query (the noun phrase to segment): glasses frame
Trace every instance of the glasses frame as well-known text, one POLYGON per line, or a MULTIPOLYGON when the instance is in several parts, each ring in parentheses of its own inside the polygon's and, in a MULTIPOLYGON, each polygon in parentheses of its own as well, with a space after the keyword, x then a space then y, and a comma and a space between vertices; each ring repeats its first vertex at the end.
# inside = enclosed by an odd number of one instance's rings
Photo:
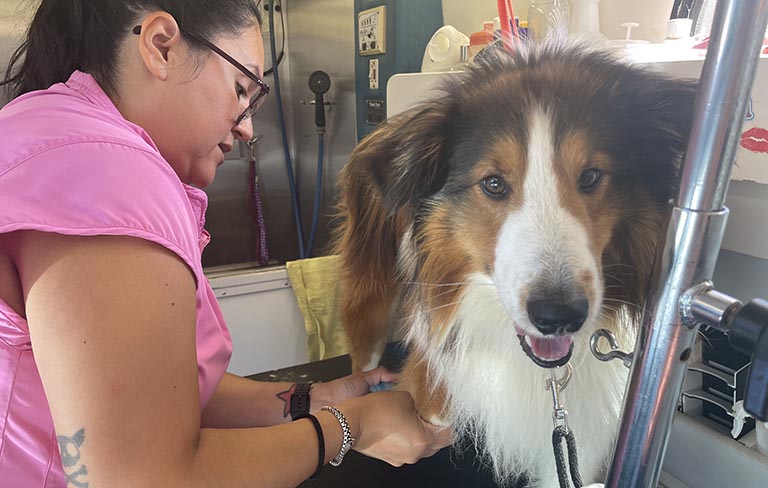
MULTIPOLYGON (((183 34, 202 44, 238 69, 248 78, 256 84, 259 90, 250 101, 249 105, 236 119, 235 126, 239 126, 245 118, 251 118, 261 105, 270 91, 270 86, 258 76, 224 51, 211 42, 183 29, 179 29, 183 34)), ((137 35, 141 33, 141 25, 133 27, 133 33, 137 35)))

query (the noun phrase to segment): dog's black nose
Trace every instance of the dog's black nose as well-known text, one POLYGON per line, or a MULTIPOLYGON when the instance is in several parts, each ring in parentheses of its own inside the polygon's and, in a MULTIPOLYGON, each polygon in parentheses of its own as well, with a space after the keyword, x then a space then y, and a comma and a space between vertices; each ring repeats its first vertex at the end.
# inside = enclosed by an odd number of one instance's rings
POLYGON ((551 300, 532 299, 527 302, 527 309, 528 315, 531 321, 543 335, 561 335, 578 331, 588 316, 589 304, 586 299, 581 299, 565 303, 551 300))

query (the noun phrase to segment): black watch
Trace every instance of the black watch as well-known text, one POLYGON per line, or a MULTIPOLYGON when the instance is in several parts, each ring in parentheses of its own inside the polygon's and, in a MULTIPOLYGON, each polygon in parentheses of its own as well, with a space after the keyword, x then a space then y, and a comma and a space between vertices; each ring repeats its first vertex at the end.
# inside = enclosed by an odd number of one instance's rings
POLYGON ((292 420, 296 420, 297 418, 310 412, 310 390, 312 386, 312 383, 296 383, 294 391, 290 397, 290 402, 289 411, 292 420))

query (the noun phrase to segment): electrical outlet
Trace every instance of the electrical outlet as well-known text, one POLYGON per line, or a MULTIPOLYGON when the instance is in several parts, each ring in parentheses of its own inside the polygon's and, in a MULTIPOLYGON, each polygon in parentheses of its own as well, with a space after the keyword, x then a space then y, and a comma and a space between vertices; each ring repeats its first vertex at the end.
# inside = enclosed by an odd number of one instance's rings
POLYGON ((369 89, 373 90, 377 90, 379 87, 379 59, 375 58, 369 60, 369 89))
POLYGON ((380 6, 374 8, 362 11, 358 15, 358 41, 359 53, 362 55, 385 54, 386 50, 386 6, 380 6))

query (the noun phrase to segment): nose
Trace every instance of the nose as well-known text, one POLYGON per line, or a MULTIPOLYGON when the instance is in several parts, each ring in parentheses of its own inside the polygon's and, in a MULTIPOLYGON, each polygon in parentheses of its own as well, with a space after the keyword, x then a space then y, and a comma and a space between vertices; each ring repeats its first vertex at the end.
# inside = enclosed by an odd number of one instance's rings
POLYGON ((247 117, 241 121, 239 125, 235 126, 232 131, 236 139, 243 141, 247 141, 253 139, 253 124, 251 118, 247 117))
POLYGON ((544 335, 562 335, 575 332, 580 329, 587 317, 589 309, 589 302, 583 298, 572 300, 567 300, 552 297, 548 298, 539 296, 530 298, 526 304, 528 316, 535 327, 544 335))

